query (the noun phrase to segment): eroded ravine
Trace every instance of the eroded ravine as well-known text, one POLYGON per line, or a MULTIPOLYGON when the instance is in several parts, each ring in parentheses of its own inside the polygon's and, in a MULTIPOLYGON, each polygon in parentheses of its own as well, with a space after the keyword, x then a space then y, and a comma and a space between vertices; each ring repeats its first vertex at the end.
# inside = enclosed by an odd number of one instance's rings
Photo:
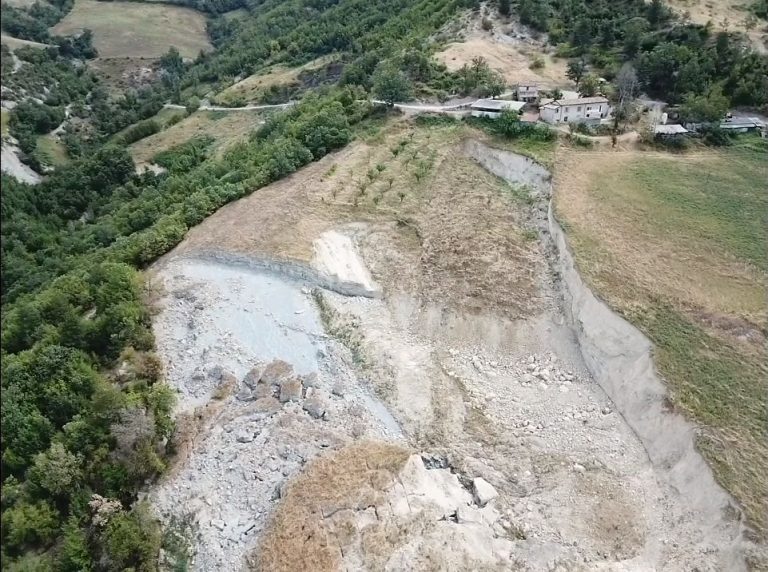
MULTIPOLYGON (((549 172, 526 158, 469 141, 456 150, 506 180, 534 188, 534 204, 527 213, 509 213, 539 228, 542 240, 529 266, 538 289, 529 315, 509 319, 493 309, 471 313, 400 278, 403 261, 430 264, 403 249, 397 225, 371 222, 351 228, 341 220, 333 231, 315 234, 315 249, 326 261, 286 260, 266 250, 247 254, 202 248, 169 256, 155 271, 167 290, 155 327, 159 348, 168 366, 168 381, 181 392, 181 411, 197 411, 197 433, 187 453, 152 496, 164 519, 186 517, 195 529, 193 570, 239 569, 276 555, 274 542, 291 530, 291 506, 321 503, 302 517, 327 542, 285 545, 297 560, 269 563, 282 570, 319 557, 328 569, 421 568, 459 569, 496 568, 586 570, 737 570, 744 565, 739 553, 740 526, 718 513, 730 500, 711 480, 685 471, 708 470, 694 450, 684 448, 690 432, 673 441, 684 455, 656 455, 650 436, 681 428, 681 419, 667 420, 664 412, 639 406, 623 385, 653 372, 639 339, 581 284, 553 219, 548 217, 549 172), (309 476, 318 471, 313 458, 342 459, 350 444, 365 439, 391 443, 441 460, 421 462, 417 457, 394 467, 362 507, 348 500, 361 492, 330 496, 321 482, 311 498, 296 502, 297 491, 285 487, 300 471, 309 476), (271 383, 259 383, 251 368, 277 358, 290 363, 295 371, 271 383), (480 477, 494 485, 499 497, 486 506, 462 493, 456 475, 465 485, 480 477)), ((306 196, 258 192, 234 204, 257 226, 266 203, 278 196, 299 209, 306 196)), ((448 228, 453 200, 436 195, 418 216, 441 219, 448 228)), ((369 459, 359 446, 352 457, 370 468, 377 463, 372 445, 369 459)), ((216 214, 201 225, 216 225, 216 214)), ((329 481, 327 487, 353 486, 329 481)), ((479 208, 492 201, 482 195, 479 208)))
MULTIPOLYGON (((735 501, 717 483, 710 468, 695 447, 695 426, 665 406, 667 392, 654 367, 651 342, 636 328, 598 299, 580 276, 567 242, 565 233, 556 218, 550 198, 547 204, 545 241, 551 244, 554 256, 553 264, 559 273, 563 308, 576 335, 584 362, 593 378, 608 395, 641 442, 656 473, 683 501, 696 517, 703 540, 712 542, 722 552, 718 565, 727 570, 745 569, 744 556, 744 525, 734 515, 738 514, 735 501)), ((506 180, 516 182, 523 178, 526 183, 545 189, 545 195, 551 196, 551 177, 545 176, 535 166, 519 167, 520 162, 534 164, 525 158, 477 144, 469 147, 469 153, 488 169, 506 180)))

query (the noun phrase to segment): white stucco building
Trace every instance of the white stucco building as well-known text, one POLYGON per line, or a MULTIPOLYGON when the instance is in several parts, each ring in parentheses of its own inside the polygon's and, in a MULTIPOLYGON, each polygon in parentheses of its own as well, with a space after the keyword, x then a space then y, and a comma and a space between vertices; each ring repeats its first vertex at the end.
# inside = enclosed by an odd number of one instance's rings
POLYGON ((549 102, 541 106, 540 111, 541 119, 551 124, 590 121, 598 121, 609 116, 611 110, 608 99, 602 96, 589 97, 572 99, 562 99, 549 102))

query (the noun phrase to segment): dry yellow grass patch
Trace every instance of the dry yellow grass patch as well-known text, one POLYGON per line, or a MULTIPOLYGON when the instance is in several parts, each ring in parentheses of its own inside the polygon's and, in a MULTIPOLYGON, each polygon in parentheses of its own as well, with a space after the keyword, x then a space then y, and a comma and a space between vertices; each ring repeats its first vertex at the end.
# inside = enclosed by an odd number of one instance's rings
POLYGON ((303 570, 317 572, 339 570, 342 559, 340 546, 350 523, 339 517, 345 511, 357 511, 386 502, 385 492, 390 488, 411 454, 401 447, 379 442, 361 442, 347 447, 331 455, 314 460, 300 476, 287 486, 284 497, 263 537, 259 548, 252 558, 252 569, 267 572, 293 572, 303 570))
POLYGON ((301 72, 316 70, 333 61, 334 56, 323 56, 301 66, 293 68, 288 68, 278 65, 256 74, 249 76, 227 88, 216 96, 217 101, 224 103, 236 100, 254 101, 266 89, 272 86, 296 83, 301 72))
POLYGON ((491 68, 501 73, 509 85, 528 82, 535 82, 545 87, 566 86, 569 82, 565 75, 567 62, 561 59, 557 60, 535 49, 496 42, 489 38, 471 38, 466 41, 449 44, 446 49, 436 55, 437 60, 445 64, 449 70, 455 71, 466 65, 471 65, 473 58, 480 57, 485 58, 491 68), (545 65, 542 69, 533 70, 529 67, 536 56, 544 58, 545 65))
POLYGON ((763 53, 768 52, 768 27, 764 21, 754 21, 754 27, 749 30, 747 24, 750 13, 748 9, 753 0, 668 0, 671 7, 679 14, 688 14, 692 22, 703 25, 711 21, 716 29, 744 32, 748 35, 755 48, 763 53))
POLYGON ((0 37, 0 42, 8 47, 12 51, 24 47, 31 47, 43 49, 49 46, 46 44, 24 40, 16 38, 3 34, 0 37))
POLYGON ((162 4, 112 1, 104 2, 93 0, 76 0, 75 6, 64 19, 51 29, 53 34, 68 35, 78 33, 86 28, 94 32, 94 44, 102 58, 126 57, 158 58, 165 53, 174 45, 184 57, 195 58, 201 50, 207 51, 213 49, 207 38, 205 15, 189 8, 162 4))
POLYGON ((214 153, 220 153, 233 144, 244 139, 263 122, 262 115, 256 111, 198 111, 169 128, 138 141, 129 147, 129 151, 137 165, 149 164, 156 154, 181 144, 196 136, 209 135, 215 139, 214 148, 214 153))

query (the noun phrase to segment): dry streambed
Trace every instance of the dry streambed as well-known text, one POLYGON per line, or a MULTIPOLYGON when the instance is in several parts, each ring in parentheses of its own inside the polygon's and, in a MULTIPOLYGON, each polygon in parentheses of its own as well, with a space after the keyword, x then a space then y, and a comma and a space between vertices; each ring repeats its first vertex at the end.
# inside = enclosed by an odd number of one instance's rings
MULTIPOLYGON (((521 214, 521 206, 506 205, 510 216, 486 217, 489 232, 501 235, 520 221, 539 229, 541 239, 520 261, 536 290, 526 314, 513 319, 493 306, 470 312, 438 288, 439 295, 421 290, 418 284, 430 284, 432 264, 455 269, 455 290, 467 289, 459 272, 481 253, 493 263, 495 253, 455 252, 450 262, 417 255, 436 248, 428 230, 421 233, 421 247, 408 252, 399 227, 381 221, 329 229, 330 210, 315 236, 301 223, 302 236, 311 236, 312 261, 278 256, 301 247, 279 244, 249 253, 213 250, 199 238, 238 208, 251 226, 274 206, 263 202, 278 199, 303 213, 301 194, 258 192, 202 224, 193 240, 154 269, 166 292, 155 325, 159 349, 167 365, 169 383, 179 390, 182 434, 176 466, 150 495, 164 520, 188 523, 196 570, 259 568, 265 570, 403 569, 640 570, 741 570, 739 522, 727 518, 729 502, 689 444, 691 430, 653 405, 661 397, 639 372, 648 375, 647 348, 625 328, 615 340, 617 318, 591 302, 584 286, 573 282, 563 248, 548 237, 557 228, 547 219, 548 173, 524 158, 469 142, 459 149, 501 178, 536 189, 534 205, 521 214), (423 277, 406 276, 403 261, 425 266, 423 277), (666 430, 673 445, 660 452, 657 439, 666 430)), ((439 232, 450 236, 454 219, 436 194, 414 218, 442 213, 439 232)), ((499 292, 511 286, 489 274, 499 292)), ((491 197, 466 208, 487 209, 491 197)))

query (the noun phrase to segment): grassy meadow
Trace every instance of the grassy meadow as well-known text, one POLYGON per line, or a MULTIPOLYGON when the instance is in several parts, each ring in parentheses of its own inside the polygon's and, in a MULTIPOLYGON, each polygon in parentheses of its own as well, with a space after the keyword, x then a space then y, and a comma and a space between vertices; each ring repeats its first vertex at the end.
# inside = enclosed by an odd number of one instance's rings
POLYGON ((205 15, 192 9, 164 4, 131 2, 102 2, 94 0, 76 0, 75 6, 69 14, 52 29, 52 33, 63 35, 76 33, 86 28, 94 32, 94 43, 100 58, 156 58, 166 53, 171 46, 175 46, 183 57, 194 58, 202 50, 212 49, 207 37, 205 15))
MULTIPOLYGON (((255 111, 198 111, 170 126, 131 145, 128 150, 137 164, 150 163, 156 154, 181 144, 196 136, 205 135, 210 135, 215 141, 213 149, 217 152, 221 152, 234 143, 243 140, 263 122, 263 115, 255 111)), ((162 110, 155 119, 162 122, 180 112, 172 110, 162 110)))
POLYGON ((744 137, 723 150, 674 155, 651 153, 573 153, 559 165, 556 180, 556 212, 566 228, 580 271, 600 296, 640 328, 654 342, 656 366, 669 386, 671 405, 702 426, 698 446, 712 466, 719 481, 741 503, 751 523, 763 538, 768 531, 765 503, 768 498, 768 445, 765 438, 768 416, 765 404, 768 387, 766 339, 768 252, 767 142, 756 137, 744 137))

